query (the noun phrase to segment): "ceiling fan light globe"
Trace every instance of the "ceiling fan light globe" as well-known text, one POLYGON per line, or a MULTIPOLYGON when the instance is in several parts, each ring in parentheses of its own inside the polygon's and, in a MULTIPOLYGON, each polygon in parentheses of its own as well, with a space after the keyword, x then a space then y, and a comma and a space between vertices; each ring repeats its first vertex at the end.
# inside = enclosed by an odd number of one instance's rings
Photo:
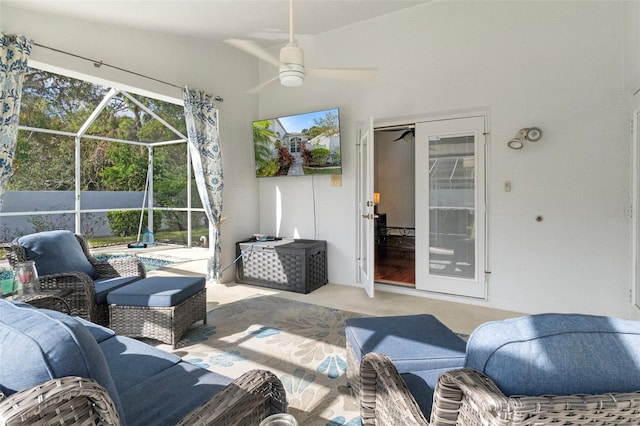
POLYGON ((285 64, 280 67, 279 77, 280 81, 283 86, 294 87, 302 85, 304 81, 305 74, 303 66, 295 64, 285 64))
POLYGON ((295 75, 282 75, 281 73, 280 77, 280 81, 283 86, 292 87, 300 86, 302 85, 304 81, 304 77, 303 76, 295 75))

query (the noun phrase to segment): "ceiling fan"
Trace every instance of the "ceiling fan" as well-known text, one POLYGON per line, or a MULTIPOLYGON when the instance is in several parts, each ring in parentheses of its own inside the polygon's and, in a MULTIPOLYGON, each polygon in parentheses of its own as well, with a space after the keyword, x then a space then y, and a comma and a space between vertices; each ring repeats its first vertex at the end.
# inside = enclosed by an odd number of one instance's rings
POLYGON ((277 58, 251 40, 229 39, 225 41, 231 45, 273 65, 279 67, 279 75, 248 91, 250 93, 254 93, 279 80, 281 85, 291 87, 302 85, 306 76, 323 78, 366 81, 374 79, 378 70, 374 68, 304 68, 304 51, 295 44, 293 29, 293 0, 290 0, 289 29, 289 43, 281 48, 279 58, 277 58))

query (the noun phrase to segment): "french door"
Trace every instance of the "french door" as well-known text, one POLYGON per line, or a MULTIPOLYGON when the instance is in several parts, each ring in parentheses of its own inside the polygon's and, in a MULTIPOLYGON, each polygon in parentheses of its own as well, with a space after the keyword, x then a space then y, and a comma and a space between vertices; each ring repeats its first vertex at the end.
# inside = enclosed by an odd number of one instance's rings
POLYGON ((358 155, 357 166, 357 215, 356 219, 357 241, 356 253, 357 259, 357 281, 365 290, 370 297, 374 297, 374 242, 373 237, 375 217, 374 213, 373 190, 374 175, 373 146, 373 118, 366 122, 358 125, 357 148, 358 155))
POLYGON ((416 215, 415 219, 416 249, 416 289, 448 294, 482 298, 486 295, 485 282, 485 116, 467 117, 416 123, 415 138, 415 185, 416 215))

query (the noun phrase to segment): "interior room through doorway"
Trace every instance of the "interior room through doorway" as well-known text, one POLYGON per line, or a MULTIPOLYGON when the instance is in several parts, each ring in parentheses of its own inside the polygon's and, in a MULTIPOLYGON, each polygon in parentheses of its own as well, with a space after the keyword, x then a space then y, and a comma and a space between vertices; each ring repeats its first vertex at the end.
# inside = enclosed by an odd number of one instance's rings
POLYGON ((374 234, 375 254, 375 281, 387 284, 415 287, 415 124, 406 124, 397 126, 376 128, 374 132, 374 186, 375 218, 374 234))

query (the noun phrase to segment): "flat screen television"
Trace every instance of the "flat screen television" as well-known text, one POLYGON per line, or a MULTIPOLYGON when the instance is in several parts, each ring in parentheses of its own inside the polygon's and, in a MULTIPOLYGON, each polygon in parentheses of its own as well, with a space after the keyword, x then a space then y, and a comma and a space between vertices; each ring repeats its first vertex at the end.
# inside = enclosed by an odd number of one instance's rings
POLYGON ((338 175, 342 173, 339 108, 332 108, 323 110, 255 121, 253 123, 253 135, 256 177, 296 176, 315 175, 338 175))

